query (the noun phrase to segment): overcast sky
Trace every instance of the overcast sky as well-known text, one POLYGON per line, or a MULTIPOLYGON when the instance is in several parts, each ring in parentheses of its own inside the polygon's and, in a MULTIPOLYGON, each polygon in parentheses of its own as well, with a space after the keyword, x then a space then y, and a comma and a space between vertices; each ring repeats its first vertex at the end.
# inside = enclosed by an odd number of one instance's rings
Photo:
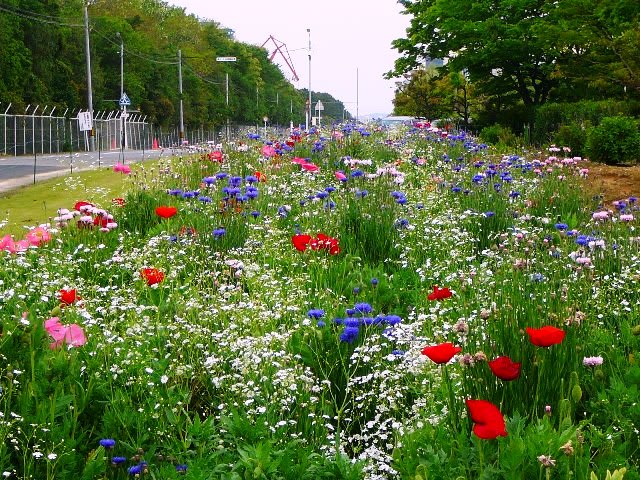
MULTIPOLYGON (((308 27, 311 39, 311 90, 329 93, 343 102, 352 114, 356 115, 356 100, 359 115, 391 113, 395 82, 382 79, 383 74, 392 69, 398 54, 391 46, 391 41, 404 36, 410 18, 401 14, 401 6, 394 0, 319 0, 315 2, 302 2, 279 0, 167 0, 171 4, 185 8, 187 13, 215 21, 235 31, 235 39, 247 43, 261 45, 271 36, 286 44, 300 81, 292 83, 298 88, 309 88, 309 67, 307 47, 309 42, 308 27)), ((291 73, 284 71, 286 77, 291 79, 291 73)), ((269 52, 273 51, 273 45, 270 41, 269 52)))

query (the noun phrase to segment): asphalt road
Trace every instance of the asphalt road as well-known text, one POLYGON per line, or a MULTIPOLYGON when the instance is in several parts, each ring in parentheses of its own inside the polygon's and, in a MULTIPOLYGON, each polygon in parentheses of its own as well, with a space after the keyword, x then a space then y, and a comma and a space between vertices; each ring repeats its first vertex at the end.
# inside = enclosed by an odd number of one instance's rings
POLYGON ((25 185, 34 184, 34 161, 35 163, 35 180, 38 181, 68 174, 79 171, 114 165, 119 162, 127 164, 177 154, 178 151, 171 149, 158 149, 156 150, 134 151, 128 150, 124 152, 124 163, 122 153, 118 151, 99 152, 78 152, 71 154, 38 155, 36 159, 32 156, 0 157, 0 193, 9 191, 25 185))

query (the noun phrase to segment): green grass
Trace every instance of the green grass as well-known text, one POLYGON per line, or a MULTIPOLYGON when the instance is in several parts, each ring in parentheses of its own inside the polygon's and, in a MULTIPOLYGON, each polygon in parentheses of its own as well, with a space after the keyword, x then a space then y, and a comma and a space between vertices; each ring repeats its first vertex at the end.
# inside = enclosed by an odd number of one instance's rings
POLYGON ((129 189, 131 183, 128 176, 116 173, 109 167, 97 170, 85 171, 50 179, 0 194, 0 224, 7 222, 0 230, 0 237, 10 233, 17 238, 23 235, 26 227, 33 226, 43 223, 56 216, 58 208, 65 208, 72 209, 75 203, 80 200, 89 201, 109 210, 113 198, 122 197, 129 189))

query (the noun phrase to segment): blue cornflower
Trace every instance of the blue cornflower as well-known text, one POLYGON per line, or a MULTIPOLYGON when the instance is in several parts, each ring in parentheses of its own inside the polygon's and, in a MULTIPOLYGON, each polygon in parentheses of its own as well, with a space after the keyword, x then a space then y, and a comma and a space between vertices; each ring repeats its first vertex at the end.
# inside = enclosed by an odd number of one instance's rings
POLYGON ((215 175, 216 180, 217 179, 220 180, 228 177, 228 173, 224 172, 220 172, 215 175))
POLYGON ((628 199, 628 202, 633 204, 637 202, 638 198, 634 196, 630 196, 628 199))
POLYGON ((396 203, 403 205, 407 203, 407 201, 406 197, 401 197, 396 199, 396 203))
POLYGON ((112 465, 120 465, 126 462, 128 458, 124 457, 116 456, 117 457, 113 457, 111 460, 112 465))
POLYGON ((325 203, 324 208, 330 210, 335 208, 336 206, 335 202, 334 202, 330 200, 326 202, 325 203))
POLYGON ((396 356, 402 356, 406 353, 402 350, 393 350, 391 353, 396 356))
POLYGON ((247 198, 248 199, 254 199, 258 197, 259 193, 257 189, 247 189, 245 195, 247 198))
POLYGON ((256 183, 258 182, 258 178, 254 175, 249 175, 245 177, 245 182, 250 183, 256 183))
POLYGON ((352 172, 351 175, 352 178, 356 178, 364 176, 364 172, 362 170, 358 169, 352 172))
POLYGON ((370 280, 371 285, 375 287, 376 286, 380 283, 379 282, 378 278, 374 277, 370 280))
POLYGON ((258 218, 260 216, 260 212, 256 211, 252 211, 251 214, 254 218, 258 218))
POLYGON ((282 206, 278 208, 278 215, 281 217, 285 218, 289 215, 288 214, 286 207, 282 206))
POLYGON ((167 191, 168 194, 174 196, 178 196, 182 194, 184 192, 180 189, 172 189, 167 191))
POLYGON ((354 309, 357 313, 366 314, 371 313, 373 309, 372 308, 370 304, 366 303, 359 303, 355 304, 354 309))
POLYGON ((540 273, 532 273, 530 277, 532 281, 537 282, 541 282, 545 280, 545 276, 540 273))
POLYGON ((330 194, 325 191, 321 191, 316 193, 316 197, 320 199, 324 199, 328 197, 329 195, 330 194))
POLYGON ((483 214, 483 215, 488 218, 495 216, 495 212, 491 211, 488 211, 483 214))
POLYGON ((360 318, 345 318, 344 321, 344 325, 347 327, 357 327, 362 323, 362 319, 360 318))
POLYGON ((115 440, 110 438, 105 438, 107 439, 101 439, 99 442, 100 445, 106 449, 110 449, 112 448, 116 445, 116 441, 115 440))
POLYGON ((318 320, 316 324, 316 325, 318 328, 322 328, 325 327, 326 323, 322 320, 318 320))
POLYGON ((200 201, 203 203, 212 203, 212 201, 211 197, 207 196, 199 196, 198 199, 200 201))
POLYGON ((566 230, 568 229, 568 225, 564 223, 556 223, 555 226, 556 229, 562 231, 566 230))
POLYGON ((421 202, 420 202, 416 204, 416 208, 418 209, 422 209, 424 208, 424 204, 421 202))
POLYGON ((327 186, 326 188, 325 186, 325 191, 329 193, 335 192, 336 188, 332 186, 327 186))
POLYGON ((137 464, 139 465, 136 465, 129 467, 128 471, 129 475, 137 475, 143 472, 143 465, 141 464, 137 464))
POLYGON ((454 186, 450 188, 453 193, 457 193, 461 192, 462 188, 458 186, 454 186))
POLYGON ((204 182, 207 186, 211 186, 216 180, 216 178, 212 176, 208 176, 203 178, 203 184, 204 182))
POLYGON ((321 309, 310 309, 307 313, 307 315, 311 318, 319 319, 320 318, 324 317, 325 313, 325 311, 321 309))
POLYGON ((356 198, 363 198, 368 195, 368 190, 357 190, 355 193, 356 198))
POLYGON ((221 228, 214 229, 212 233, 214 237, 215 238, 217 239, 225 235, 226 233, 226 229, 221 227, 221 228))
POLYGON ((199 191, 187 191, 182 193, 182 198, 188 199, 195 198, 198 194, 199 196, 199 191))
POLYGON ((401 323, 402 320, 400 316, 396 315, 387 315, 385 318, 385 320, 387 324, 392 326, 401 323))
POLYGON ((334 318, 333 321, 334 324, 337 325, 343 325, 344 323, 344 319, 340 318, 334 318))
POLYGON ((235 187, 239 187, 242 183, 242 177, 238 176, 230 176, 228 180, 229 185, 235 187))
POLYGON ((472 182, 475 183, 479 183, 483 181, 484 180, 484 176, 481 174, 477 174, 472 177, 472 182))
POLYGON ((340 336, 340 340, 341 342, 345 342, 350 344, 354 342, 357 338, 359 334, 359 328, 357 327, 346 327, 343 331, 340 336))
POLYGON ((187 465, 185 464, 177 464, 175 468, 176 468, 176 472, 183 472, 181 473, 187 472, 187 465))
POLYGON ((520 196, 520 192, 516 191, 511 191, 509 195, 510 198, 518 198, 516 197, 520 196))
POLYGON ((354 287, 353 289, 353 293, 354 295, 358 295, 360 292, 360 287, 354 287))
POLYGON ((403 229, 405 228, 409 225, 409 221, 406 219, 400 218, 402 219, 398 219, 395 223, 396 228, 399 229, 403 229))

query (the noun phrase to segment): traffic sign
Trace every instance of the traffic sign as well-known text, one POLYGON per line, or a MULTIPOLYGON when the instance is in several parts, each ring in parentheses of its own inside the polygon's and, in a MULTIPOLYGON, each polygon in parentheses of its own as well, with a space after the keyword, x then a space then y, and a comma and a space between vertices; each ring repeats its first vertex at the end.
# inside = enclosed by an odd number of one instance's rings
POLYGON ((237 59, 237 57, 233 56, 224 56, 220 57, 216 57, 216 61, 219 62, 235 62, 237 59))
POLYGON ((122 106, 127 106, 131 105, 131 101, 127 95, 126 93, 123 93, 119 101, 119 105, 122 106))
POLYGON ((85 112, 79 112, 77 117, 79 125, 79 131, 91 131, 93 127, 92 123, 92 119, 91 112, 87 111, 85 112))
POLYGON ((324 107, 321 101, 319 99, 315 107, 315 110, 319 111, 323 111, 324 109, 324 107))

